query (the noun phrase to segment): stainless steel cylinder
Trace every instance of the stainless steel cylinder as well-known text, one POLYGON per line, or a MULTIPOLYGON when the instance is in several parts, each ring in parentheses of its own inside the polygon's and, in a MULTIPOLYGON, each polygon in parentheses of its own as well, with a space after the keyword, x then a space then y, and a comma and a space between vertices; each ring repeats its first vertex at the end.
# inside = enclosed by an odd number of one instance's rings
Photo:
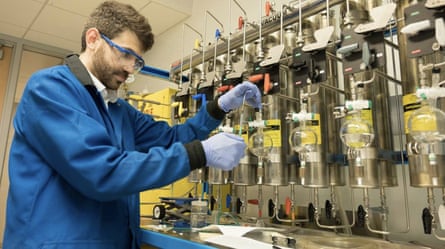
MULTIPOLYGON (((289 137, 292 131, 297 125, 293 122, 282 122, 281 128, 282 146, 283 153, 285 154, 285 159, 287 167, 288 184, 301 185, 301 177, 299 176, 298 163, 298 156, 289 144, 289 137)), ((281 100, 281 107, 284 112, 290 113, 294 113, 298 112, 298 107, 297 98, 297 90, 295 86, 291 81, 292 79, 288 76, 288 84, 282 88, 285 89, 286 96, 292 97, 295 100, 281 100)))
MULTIPOLYGON (((327 129, 329 129, 329 133, 324 135, 328 138, 325 140, 328 146, 327 150, 330 157, 332 161, 327 162, 328 168, 329 186, 346 186, 346 172, 345 165, 340 161, 334 161, 341 157, 342 153, 342 145, 338 133, 339 129, 337 123, 338 122, 328 122, 327 129)), ((334 117, 331 117, 326 120, 335 120, 334 117)), ((333 110, 333 108, 329 108, 329 104, 327 110, 333 110)))
POLYGON ((321 83, 316 84, 305 86, 304 93, 309 95, 307 104, 309 113, 314 113, 315 115, 308 125, 317 135, 317 143, 315 149, 309 152, 305 152, 304 159, 305 157, 305 164, 303 186, 320 188, 329 186, 329 168, 327 162, 327 153, 330 141, 328 139, 329 137, 327 133, 329 127, 333 128, 335 123, 327 119, 330 117, 327 112, 333 112, 327 109, 327 103, 332 103, 333 99, 333 93, 325 88, 321 87, 321 83))
POLYGON ((273 148, 267 157, 267 161, 264 165, 264 184, 274 186, 284 186, 288 184, 288 173, 286 160, 287 154, 287 150, 283 150, 283 143, 287 141, 287 137, 285 138, 282 137, 282 124, 285 123, 285 110, 281 108, 280 104, 282 100, 276 95, 268 95, 262 98, 265 103, 266 103, 263 108, 263 119, 266 120, 267 127, 264 132, 273 138, 273 148))
POLYGON ((332 186, 344 186, 346 185, 345 166, 338 164, 329 164, 329 185, 332 186))
POLYGON ((353 188, 379 188, 379 171, 377 165, 377 152, 376 148, 372 147, 367 147, 360 149, 355 150, 349 149, 348 152, 349 178, 350 186, 353 188))
MULTIPOLYGON (((257 172, 257 165, 258 159, 253 155, 246 149, 245 156, 240 160, 240 164, 232 170, 232 180, 234 185, 245 186, 250 186, 256 184, 257 172)), ((254 113, 253 108, 246 107, 240 109, 232 114, 233 125, 235 133, 241 135, 244 139, 247 145, 248 143, 248 126, 247 121, 252 120, 254 113)))
POLYGON ((337 61, 331 57, 327 57, 327 69, 328 81, 322 85, 320 91, 322 95, 323 103, 323 114, 322 130, 323 142, 325 145, 325 149, 331 160, 327 160, 329 180, 329 186, 346 186, 346 174, 345 165, 340 160, 340 162, 335 159, 343 155, 343 146, 339 135, 340 123, 335 117, 333 111, 340 101, 340 94, 334 89, 339 89, 339 79, 337 67, 337 61))
POLYGON ((188 181, 192 183, 199 183, 206 182, 207 180, 207 171, 209 168, 205 167, 207 168, 194 169, 196 170, 191 171, 188 177, 188 181))
POLYGON ((328 175, 328 168, 325 159, 325 155, 322 151, 320 144, 315 151, 309 152, 305 154, 306 160, 306 165, 304 171, 304 180, 303 186, 306 187, 323 188, 329 186, 328 175))
POLYGON ((285 28, 284 27, 283 42, 285 46, 285 51, 287 55, 289 55, 293 52, 292 51, 296 46, 297 34, 294 26, 289 26, 285 28))
POLYGON ((253 156, 249 154, 244 157, 241 160, 239 165, 233 169, 233 184, 236 185, 243 186, 247 186, 256 185, 257 181, 256 179, 257 175, 257 160, 254 160, 253 156))
MULTIPOLYGON (((391 126, 391 118, 399 114, 391 114, 391 108, 388 104, 391 98, 388 81, 381 78, 377 77, 371 85, 372 89, 370 92, 369 98, 373 100, 373 123, 375 131, 375 143, 378 149, 385 151, 394 151, 393 136, 394 132, 393 131, 395 128, 391 126)), ((398 185, 396 166, 393 162, 381 158, 377 161, 379 172, 379 183, 381 187, 394 187, 398 185)))
POLYGON ((408 144, 408 158, 410 174, 410 180, 411 186, 416 187, 432 187, 430 188, 438 187, 442 188, 445 187, 445 167, 442 166, 445 165, 445 145, 442 143, 437 143, 433 146, 425 144, 421 144, 413 142, 408 144))
MULTIPOLYGON (((443 167, 444 163, 445 146, 443 142, 437 143, 433 145, 423 144, 417 143, 410 134, 408 130, 405 130, 406 134, 407 148, 411 187, 444 187, 445 183, 444 175, 445 171, 443 167)), ((414 57, 409 53, 408 48, 413 46, 413 44, 410 45, 407 35, 398 32, 398 37, 400 53, 401 70, 403 97, 404 114, 406 123, 413 112, 421 106, 415 95, 416 89, 419 87, 422 75, 419 69, 419 63, 425 64, 441 62, 445 60, 445 58, 442 53, 435 53, 414 57)), ((404 27, 406 24, 405 11, 407 7, 414 7, 415 4, 422 8, 423 6, 421 2, 411 5, 409 0, 404 0, 397 4, 397 18, 402 21, 398 22, 398 30, 404 27)), ((431 71, 428 70, 423 72, 425 76, 423 84, 430 87, 432 82, 431 71)), ((444 110, 443 98, 439 98, 437 108, 444 110)), ((416 10, 415 13, 422 12, 416 10)), ((411 13, 406 13, 408 15, 411 13)))
POLYGON ((268 161, 264 166, 264 177, 265 181, 263 182, 267 185, 276 186, 284 186, 288 184, 287 167, 287 165, 282 160, 282 152, 281 148, 274 147, 276 148, 273 148, 268 161))
POLYGON ((227 184, 230 182, 230 178, 229 171, 224 171, 220 169, 212 167, 209 167, 208 172, 208 183, 211 184, 218 184, 220 185, 227 184))

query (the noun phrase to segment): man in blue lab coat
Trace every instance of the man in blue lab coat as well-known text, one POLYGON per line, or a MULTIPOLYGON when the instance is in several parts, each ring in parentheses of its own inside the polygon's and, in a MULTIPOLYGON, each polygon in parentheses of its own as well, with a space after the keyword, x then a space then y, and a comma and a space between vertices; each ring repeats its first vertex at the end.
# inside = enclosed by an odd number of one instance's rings
POLYGON ((7 208, 6 226, 3 244, 4 249, 52 248, 65 249, 73 248, 116 249, 139 248, 139 192, 163 186, 186 176, 194 169, 207 166, 230 170, 239 163, 246 145, 240 137, 223 133, 207 138, 210 132, 218 126, 227 112, 240 106, 244 99, 254 107, 260 108, 261 94, 256 86, 248 82, 242 83, 216 100, 208 102, 198 113, 183 124, 171 127, 165 122, 154 121, 152 117, 138 111, 123 100, 116 97, 116 91, 129 75, 136 73, 145 65, 141 55, 150 49, 153 43, 153 36, 147 20, 129 5, 111 1, 103 3, 93 11, 82 33, 81 54, 68 56, 65 64, 42 70, 32 75, 28 82, 14 120, 15 135, 11 148, 9 166, 10 185, 7 208))

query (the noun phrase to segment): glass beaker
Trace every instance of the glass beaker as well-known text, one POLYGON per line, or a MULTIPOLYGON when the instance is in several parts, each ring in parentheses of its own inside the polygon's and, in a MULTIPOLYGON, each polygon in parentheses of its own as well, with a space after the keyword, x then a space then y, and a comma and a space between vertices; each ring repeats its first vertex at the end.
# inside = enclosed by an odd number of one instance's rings
POLYGON ((201 228, 207 225, 206 218, 207 220, 208 210, 208 205, 207 201, 203 200, 196 200, 191 202, 190 226, 192 230, 196 230, 197 228, 201 228))

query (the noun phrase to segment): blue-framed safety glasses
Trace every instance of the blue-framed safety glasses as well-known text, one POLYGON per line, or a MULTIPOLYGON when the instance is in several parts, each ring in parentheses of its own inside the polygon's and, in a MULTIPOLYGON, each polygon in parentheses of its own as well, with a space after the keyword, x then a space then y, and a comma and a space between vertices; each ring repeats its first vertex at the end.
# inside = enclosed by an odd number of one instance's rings
POLYGON ((106 36, 102 34, 100 34, 101 36, 108 44, 110 46, 117 49, 121 54, 120 58, 124 64, 132 66, 134 71, 133 74, 137 73, 144 67, 145 63, 142 57, 138 55, 133 51, 122 47, 113 42, 113 41, 106 36))

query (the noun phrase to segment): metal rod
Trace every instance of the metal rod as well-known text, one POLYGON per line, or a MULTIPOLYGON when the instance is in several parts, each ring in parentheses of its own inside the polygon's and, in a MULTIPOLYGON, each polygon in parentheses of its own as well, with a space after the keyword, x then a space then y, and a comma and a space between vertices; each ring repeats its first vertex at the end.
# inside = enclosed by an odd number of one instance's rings
POLYGON ((263 4, 262 0, 260 0, 260 7, 259 24, 259 41, 258 43, 259 49, 257 57, 258 57, 258 60, 262 60, 264 57, 263 47, 262 36, 262 16, 263 4))
POLYGON ((363 188, 364 196, 365 221, 366 226, 369 231, 377 234, 388 235, 391 233, 387 231, 381 231, 373 229, 370 224, 369 215, 369 210, 370 206, 369 201, 369 195, 368 188, 363 188))
POLYGON ((241 199, 242 205, 242 211, 241 213, 245 215, 247 211, 247 186, 243 186, 242 201, 241 199))
MULTIPOLYGON (((245 10, 243 8, 238 2, 237 0, 233 0, 235 3, 243 13, 242 34, 243 32, 242 47, 242 60, 245 64, 245 50, 246 30, 247 14, 245 10)), ((228 41, 228 51, 230 48, 231 36, 231 32, 228 41)), ((230 29, 230 24, 229 27, 230 29)), ((216 50, 216 45, 215 48, 216 50)))
MULTIPOLYGON (((206 41, 207 31, 207 16, 210 15, 221 27, 221 33, 225 32, 224 31, 224 27, 223 25, 210 11, 206 10, 205 13, 205 20, 204 33, 203 46, 202 44, 203 49, 202 54, 202 63, 203 67, 201 80, 205 80, 205 69, 206 67, 204 65, 206 60, 205 53, 206 47, 208 47, 208 46, 205 41, 206 41)), ((216 37, 215 48, 217 45, 217 39, 216 37)), ((230 40, 230 36, 229 39, 227 40, 230 40)), ((230 41, 229 42, 230 44, 230 41)))
POLYGON ((221 33, 224 33, 224 27, 222 23, 210 12, 209 11, 205 11, 221 26, 221 33))
POLYGON ((291 219, 281 219, 278 214, 279 214, 278 205, 279 207, 279 194, 278 187, 276 184, 274 187, 274 194, 275 198, 274 205, 274 212, 272 218, 275 217, 278 221, 288 223, 292 223, 293 226, 296 223, 309 222, 309 220, 308 218, 302 219, 295 219, 294 214, 295 209, 294 204, 294 194, 295 196, 294 184, 291 184, 291 219))
POLYGON ((279 98, 291 101, 292 102, 299 103, 300 100, 298 98, 294 98, 286 95, 280 94, 276 94, 273 96, 277 96, 279 98))
POLYGON ((437 234, 437 229, 436 214, 435 200, 433 188, 429 187, 428 189, 427 187, 427 196, 428 208, 432 216, 432 225, 431 223, 432 229, 432 233, 437 240, 445 241, 445 237, 442 237, 437 234))
POLYGON ((394 81, 393 82, 398 84, 401 85, 402 83, 401 81, 388 75, 383 72, 379 70, 374 70, 375 73, 381 77, 390 81, 394 81))
MULTIPOLYGON (((321 228, 332 229, 346 228, 350 228, 354 226, 355 224, 355 216, 354 214, 355 212, 353 208, 353 220, 351 224, 339 225, 324 225, 320 223, 320 215, 318 210, 319 200, 319 196, 318 188, 314 188, 314 193, 315 203, 314 201, 315 207, 315 221, 317 226, 321 228)), ((352 203, 353 202, 353 198, 351 198, 352 203)))
POLYGON ((298 21, 299 25, 298 36, 297 42, 304 43, 303 37, 302 26, 302 5, 301 0, 299 0, 298 15, 299 20, 298 21))
POLYGON ((247 14, 245 10, 239 3, 237 0, 233 0, 233 1, 240 9, 243 13, 243 14, 246 18, 247 14))
POLYGON ((330 10, 330 7, 329 0, 326 0, 326 25, 327 23, 326 27, 329 27, 330 25, 330 19, 329 21, 330 17, 330 12, 329 14, 330 10))
POLYGON ((236 191, 237 191, 236 185, 235 184, 231 184, 231 212, 234 214, 236 214, 237 209, 236 211, 237 203, 235 202, 234 204, 234 202, 237 198, 238 195, 236 191))
MULTIPOLYGON (((406 225, 404 229, 398 233, 405 233, 409 232, 410 228, 410 219, 408 191, 407 175, 407 171, 404 160, 403 152, 401 151, 402 178, 403 184, 404 207, 405 211, 405 223, 406 225)), ((401 81, 397 80, 389 75, 385 74, 379 70, 374 71, 380 76, 381 76, 400 85, 401 85, 401 81)), ((395 76, 396 74, 394 59, 395 59, 394 49, 399 47, 397 46, 391 46, 391 53, 393 64, 393 71, 395 76)), ((403 123, 401 119, 401 115, 397 115, 396 114, 397 119, 398 129, 403 131, 403 123)), ((398 110, 398 114, 400 114, 401 109, 400 101, 396 101, 396 110, 398 110)), ((400 147, 403 147, 403 139, 400 135, 398 140, 400 147)), ((396 85, 395 90, 395 96, 399 96, 398 89, 399 89, 396 85)), ((393 36, 390 37, 393 39, 393 36)))
POLYGON ((327 89, 332 90, 341 94, 345 94, 346 92, 346 91, 336 87, 323 83, 319 83, 320 87, 327 89))
MULTIPOLYGON (((321 5, 322 1, 313 2, 307 3, 301 8, 303 12, 302 17, 307 17, 315 14, 319 12, 325 8, 322 4, 321 5)), ((267 34, 272 33, 279 30, 279 24, 280 20, 275 20, 261 26, 262 33, 267 34)), ((249 25, 246 29, 246 34, 245 43, 249 43, 257 39, 259 30, 255 27, 249 25)), ((291 25, 298 21, 298 10, 295 10, 290 13, 284 17, 283 22, 283 26, 291 25)), ((231 43, 231 47, 240 47, 243 43, 243 32, 239 32, 241 33, 232 34, 231 43)), ((223 54, 227 52, 227 48, 226 44, 219 43, 221 44, 217 44, 217 48, 218 54, 223 54)), ((201 58, 197 55, 192 56, 192 67, 201 63, 201 58)), ((170 70, 170 75, 174 75, 179 73, 180 68, 177 66, 173 66, 170 70)), ((343 0, 332 0, 330 6, 343 3, 343 0)), ((207 54, 205 60, 210 59, 211 55, 207 54)), ((214 49, 211 45, 208 49, 214 49)), ((186 57, 185 60, 189 60, 186 57)), ((184 68, 185 71, 188 68, 184 68)))
POLYGON ((230 32, 231 26, 231 20, 232 16, 231 9, 232 1, 229 0, 229 17, 228 24, 229 30, 227 42, 227 63, 226 67, 227 71, 226 73, 230 73, 232 71, 231 68, 231 56, 230 52, 231 46, 231 30, 230 32))
MULTIPOLYGON (((179 85, 179 89, 182 89, 182 73, 184 69, 184 41, 185 27, 187 27, 199 35, 202 41, 203 37, 202 34, 194 28, 188 24, 187 23, 183 23, 182 34, 182 50, 181 55, 180 70, 179 75, 180 73, 179 85)), ((189 68, 193 67, 191 66, 191 64, 189 68)))

